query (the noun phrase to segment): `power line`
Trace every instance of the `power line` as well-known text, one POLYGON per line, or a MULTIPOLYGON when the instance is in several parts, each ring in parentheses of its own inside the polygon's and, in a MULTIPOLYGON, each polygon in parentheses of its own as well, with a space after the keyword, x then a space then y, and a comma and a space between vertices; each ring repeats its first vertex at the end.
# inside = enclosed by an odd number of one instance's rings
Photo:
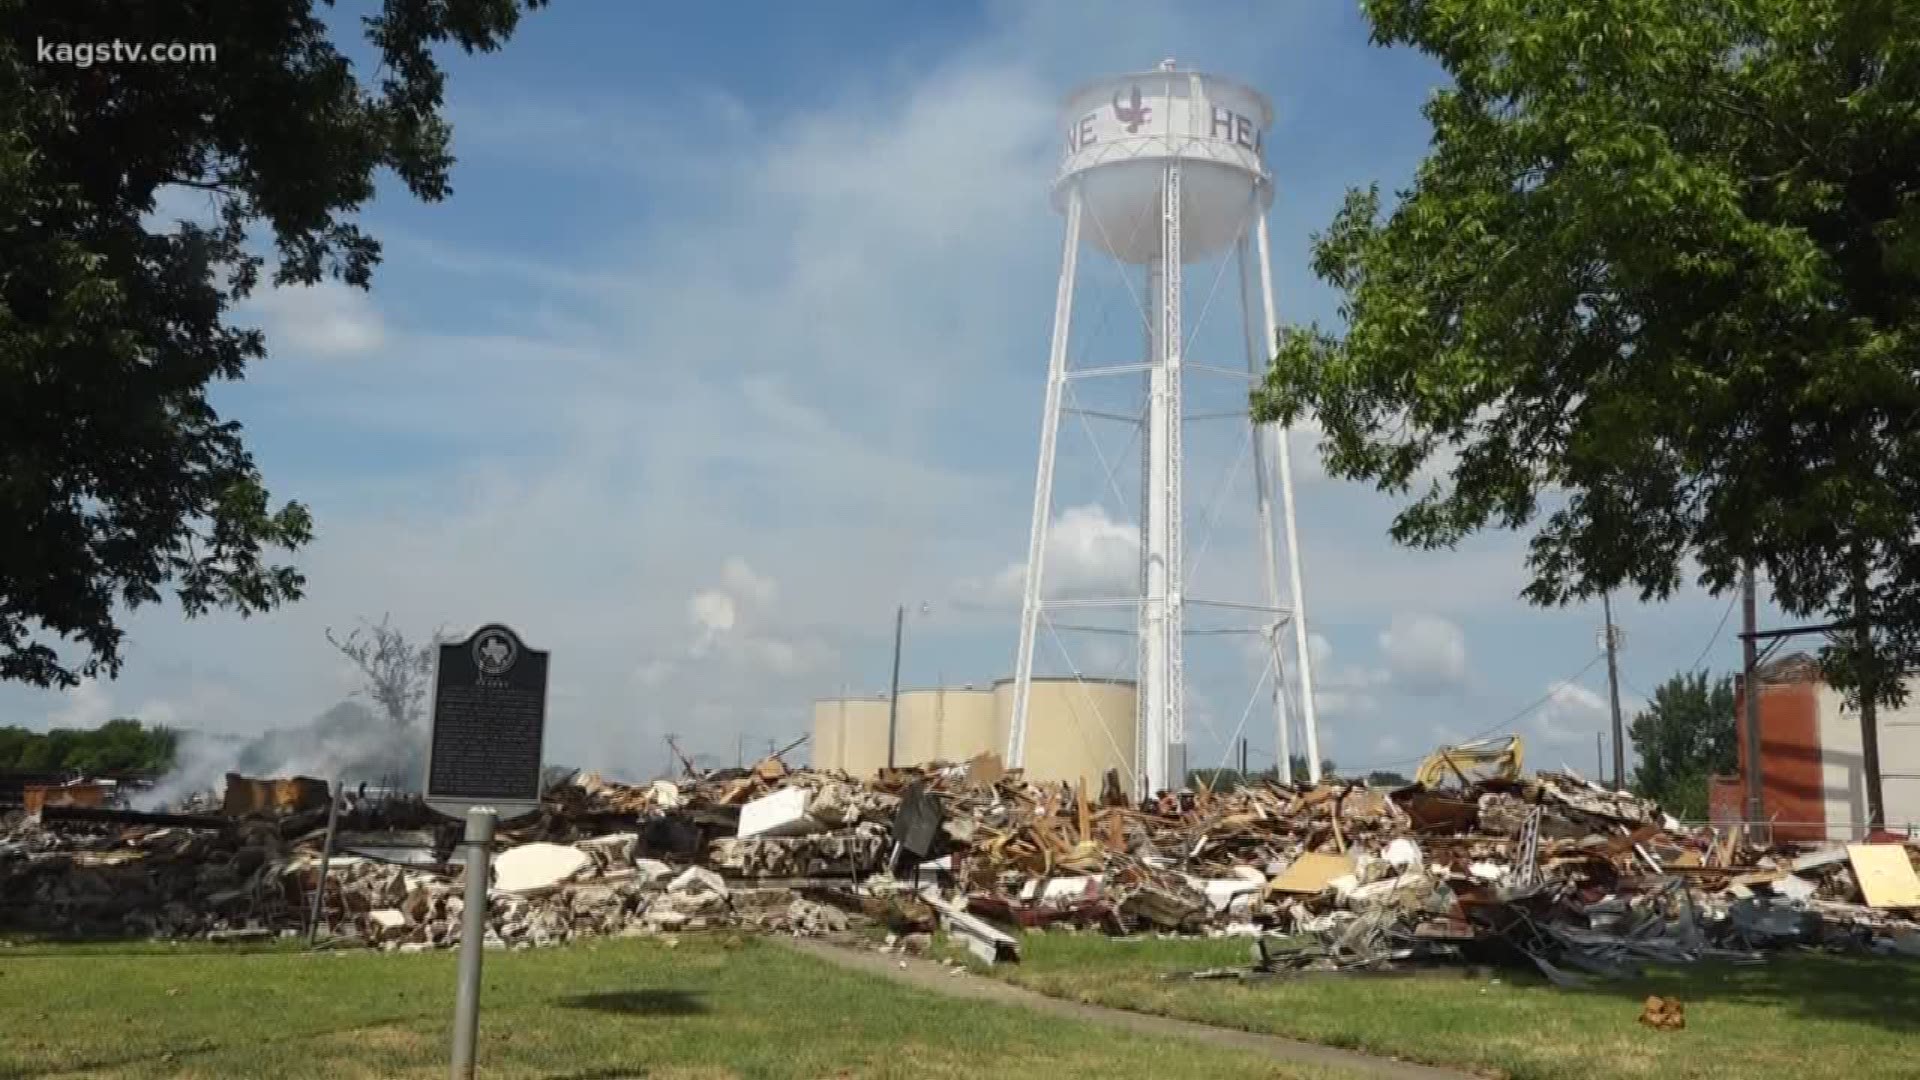
MULTIPOLYGON (((1585 675, 1606 656, 1604 650, 1595 655, 1580 669, 1572 675, 1553 683, 1545 694, 1506 718, 1458 742, 1469 743, 1492 734, 1502 728, 1507 727, 1551 701, 1562 687, 1572 685, 1585 675)), ((1415 763, 1423 760, 1426 754, 1367 766, 1368 771, 1381 770, 1387 767, 1415 763)))
POLYGON ((1739 594, 1737 591, 1729 603, 1712 636, 1695 661, 1685 670, 1692 671, 1698 670, 1701 664, 1717 643, 1739 599, 1739 594))

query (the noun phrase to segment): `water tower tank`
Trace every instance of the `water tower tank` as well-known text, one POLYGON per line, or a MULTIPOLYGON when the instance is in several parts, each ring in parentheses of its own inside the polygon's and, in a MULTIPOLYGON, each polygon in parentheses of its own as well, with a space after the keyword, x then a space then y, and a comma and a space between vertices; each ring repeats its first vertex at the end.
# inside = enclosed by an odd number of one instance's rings
MULTIPOLYGON (((1025 749, 1024 770, 1027 778, 1042 781, 1085 781, 1090 792, 1097 793, 1108 769, 1118 769, 1124 783, 1135 774, 1137 687, 1132 680, 1033 676, 1028 704, 1031 723, 1025 749)), ((1015 680, 1003 679, 994 684, 996 723, 1002 746, 1012 718, 1015 680)))
POLYGON ((1161 190, 1165 166, 1175 159, 1181 163, 1181 262, 1190 262, 1214 256, 1234 243, 1250 220, 1266 211, 1274 194, 1264 157, 1266 133, 1273 119, 1272 106, 1263 94, 1236 81, 1201 73, 1172 70, 1170 61, 1159 70, 1099 79, 1069 94, 1064 105, 1065 152, 1053 193, 1055 207, 1064 207, 1068 188, 1079 185, 1088 220, 1083 241, 1129 264, 1148 264, 1159 251, 1161 190))

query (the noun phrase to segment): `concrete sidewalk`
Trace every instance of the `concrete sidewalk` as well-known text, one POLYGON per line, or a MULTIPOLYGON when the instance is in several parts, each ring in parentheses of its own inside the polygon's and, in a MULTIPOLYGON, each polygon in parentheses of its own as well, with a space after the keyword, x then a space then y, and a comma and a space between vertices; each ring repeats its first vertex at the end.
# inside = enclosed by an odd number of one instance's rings
POLYGON ((1220 1047, 1253 1051, 1285 1063, 1341 1070, 1384 1080, 1472 1080, 1474 1073, 1414 1064, 1323 1045, 1055 998, 970 972, 957 975, 940 963, 804 938, 783 937, 775 939, 801 952, 844 968, 886 977, 905 984, 959 998, 1013 1005, 1068 1018, 1119 1027, 1136 1033, 1192 1039, 1220 1047))

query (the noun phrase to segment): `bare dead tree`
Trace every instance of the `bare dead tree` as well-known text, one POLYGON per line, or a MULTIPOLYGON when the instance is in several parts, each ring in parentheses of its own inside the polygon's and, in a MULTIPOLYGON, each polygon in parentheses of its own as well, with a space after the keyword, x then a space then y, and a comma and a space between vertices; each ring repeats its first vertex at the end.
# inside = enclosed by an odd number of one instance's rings
POLYGON ((362 620, 362 626, 340 640, 329 627, 325 635, 331 645, 356 665, 366 683, 353 694, 375 701, 395 727, 407 727, 420 719, 432 674, 436 649, 447 637, 443 630, 437 630, 428 642, 417 645, 409 643, 400 629, 391 625, 389 616, 384 615, 377 625, 362 620))

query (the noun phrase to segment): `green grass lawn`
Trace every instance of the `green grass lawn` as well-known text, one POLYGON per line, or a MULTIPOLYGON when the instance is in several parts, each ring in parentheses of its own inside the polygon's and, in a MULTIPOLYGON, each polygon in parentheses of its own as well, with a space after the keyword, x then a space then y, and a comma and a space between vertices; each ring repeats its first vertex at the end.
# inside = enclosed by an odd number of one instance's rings
POLYGON ((1095 935, 1029 934, 1022 945, 1023 963, 996 968, 1003 978, 1056 996, 1286 1036, 1433 1064, 1498 1072, 1526 1080, 1615 1080, 1619 1078, 1912 1078, 1920 1074, 1920 963, 1806 954, 1780 957, 1763 967, 1694 966, 1650 969, 1646 979, 1574 991, 1556 989, 1536 976, 1504 970, 1472 977, 1325 975, 1281 977, 1258 982, 1161 980, 1159 973, 1247 964, 1250 945, 1245 939, 1119 941, 1095 935), (1685 1005, 1687 1026, 1682 1031, 1657 1031, 1636 1022, 1648 994, 1678 997, 1685 1005))
MULTIPOLYGON (((763 940, 687 936, 674 947, 653 939, 606 941, 555 949, 487 954, 480 1059, 484 1077, 667 1078, 1012 1077, 1299 1077, 1264 1058, 948 998, 837 969, 763 940)), ((456 959, 453 953, 409 955, 99 943, 81 946, 31 943, 0 949, 0 1077, 80 1077, 329 1078, 444 1077, 456 959)))

